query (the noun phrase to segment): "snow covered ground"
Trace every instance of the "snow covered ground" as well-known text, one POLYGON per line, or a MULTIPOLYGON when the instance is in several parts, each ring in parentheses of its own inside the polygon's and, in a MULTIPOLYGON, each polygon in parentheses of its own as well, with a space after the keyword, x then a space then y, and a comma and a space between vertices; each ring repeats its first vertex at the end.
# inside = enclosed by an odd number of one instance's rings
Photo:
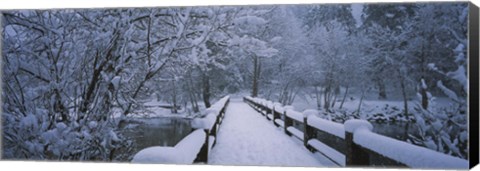
MULTIPOLYGON (((196 113, 193 113, 190 108, 186 108, 182 105, 178 111, 177 112, 179 113, 172 113, 172 109, 166 108, 171 106, 171 104, 166 102, 160 101, 154 98, 150 99, 152 100, 147 100, 143 104, 145 108, 144 109, 144 110, 135 111, 128 115, 126 116, 129 118, 159 118, 163 117, 174 118, 193 118, 200 114, 205 110, 205 105, 204 107, 203 102, 199 102, 199 104, 200 112, 196 113)), ((114 109, 114 118, 121 118, 123 114, 122 113, 121 109, 117 108, 118 109, 114 109)))
MULTIPOLYGON (((370 98, 365 98, 362 103, 359 117, 371 121, 378 121, 382 123, 391 119, 392 118, 397 121, 405 121, 403 109, 404 109, 404 102, 400 99, 396 98, 392 98, 387 100, 377 100, 372 93, 366 96, 370 98)), ((337 115, 343 115, 342 111, 350 114, 354 113, 358 109, 360 100, 359 95, 352 93, 346 99, 341 109, 339 109, 340 104, 342 99, 338 98, 333 110, 336 111, 337 115)), ((302 111, 310 109, 317 109, 316 103, 316 99, 310 96, 300 96, 295 99, 292 105, 296 111, 302 111)), ((434 101, 430 103, 432 109, 441 109, 452 105, 453 103, 451 99, 444 97, 436 97, 434 101)), ((414 108, 419 103, 417 99, 413 99, 408 101, 409 113, 414 113, 416 112, 414 108)), ((410 119, 414 119, 413 114, 410 119)), ((335 116, 329 116, 331 118, 335 116)), ((343 92, 340 94, 343 95, 343 92)), ((322 103, 323 106, 323 100, 322 103)))
POLYGON ((273 123, 269 122, 263 117, 249 106, 238 99, 232 99, 226 113, 225 119, 220 128, 217 139, 217 144, 212 150, 209 157, 209 164, 220 165, 245 165, 268 166, 325 166, 329 167, 334 165, 327 159, 317 154, 313 154, 306 149, 299 140, 284 134, 283 130, 274 126, 273 123))

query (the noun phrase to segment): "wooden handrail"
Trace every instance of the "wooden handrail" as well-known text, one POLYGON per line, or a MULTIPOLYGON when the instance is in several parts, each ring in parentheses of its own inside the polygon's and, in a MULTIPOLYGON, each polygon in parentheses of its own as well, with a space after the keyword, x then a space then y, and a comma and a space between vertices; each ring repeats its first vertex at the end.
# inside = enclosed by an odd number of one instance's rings
MULTIPOLYGON (((304 127, 303 137, 299 138, 304 141, 304 146, 312 152, 317 151, 323 154, 328 158, 339 165, 346 166, 390 166, 403 167, 426 168, 449 168, 464 169, 468 168, 468 161, 457 157, 447 155, 427 148, 414 145, 371 132, 373 126, 368 121, 360 120, 349 120, 343 124, 337 123, 323 119, 313 115, 303 114, 303 119, 300 119, 299 112, 283 110, 283 126, 275 121, 280 118, 277 109, 284 107, 274 105, 270 107, 264 104, 272 104, 274 103, 263 99, 248 97, 244 97, 244 101, 263 115, 268 115, 264 111, 269 111, 273 116, 273 122, 275 126, 284 128, 284 131, 287 135, 292 136, 293 123, 302 124, 304 127), (326 143, 319 140, 323 137, 317 137, 318 134, 326 135, 334 139, 333 142, 343 142, 343 149, 338 149, 338 143, 324 144, 326 143), (423 162, 412 162, 416 159, 420 158, 423 162), (369 138, 361 138, 366 135, 369 138), (336 149, 331 147, 337 145, 336 149), (372 139, 375 139, 375 145, 372 139)), ((302 131, 297 129, 295 131, 302 131)))
MULTIPOLYGON (((208 156, 210 152, 210 149, 214 147, 216 143, 216 138, 218 130, 219 127, 225 115, 226 109, 230 101, 230 97, 229 96, 225 96, 225 97, 221 99, 210 107, 213 108, 217 107, 217 108, 221 107, 219 111, 214 113, 215 115, 216 113, 215 122, 211 125, 208 124, 212 122, 205 118, 202 120, 205 124, 203 128, 207 135, 205 139, 205 142, 197 156, 197 157, 194 162, 196 163, 201 162, 208 163, 208 156)), ((202 129, 202 125, 197 128, 202 129)), ((211 114, 207 114, 206 116, 210 115, 211 114)), ((201 119, 203 118, 198 118, 201 119)))
POLYGON ((220 125, 225 115, 226 109, 230 101, 230 96, 225 96, 210 107, 202 118, 197 118, 192 121, 192 131, 178 143, 173 147, 149 147, 138 152, 133 158, 132 162, 143 163, 147 163, 151 162, 154 163, 177 164, 189 164, 202 162, 204 163, 208 163, 208 157, 210 149, 215 145, 217 133, 220 125), (194 144, 193 146, 186 144, 194 144), (152 154, 152 150, 156 152, 152 154))

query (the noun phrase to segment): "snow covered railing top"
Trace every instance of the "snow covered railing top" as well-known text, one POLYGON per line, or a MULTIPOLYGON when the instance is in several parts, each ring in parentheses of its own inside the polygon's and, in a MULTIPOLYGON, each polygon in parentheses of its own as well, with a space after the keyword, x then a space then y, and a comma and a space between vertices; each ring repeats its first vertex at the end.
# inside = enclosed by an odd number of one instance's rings
POLYGON ((371 132, 373 127, 368 121, 362 120, 349 120, 343 124, 333 122, 316 116, 319 112, 316 110, 306 110, 302 113, 295 111, 292 107, 279 105, 270 101, 258 98, 246 97, 243 99, 269 120, 269 115, 273 115, 273 123, 277 126, 282 126, 287 135, 293 135, 297 136, 301 135, 301 129, 297 129, 300 123, 303 127, 303 137, 299 137, 304 143, 305 147, 312 151, 318 151, 339 165, 356 166, 387 165, 420 168, 438 168, 461 169, 467 169, 469 165, 468 161, 463 159, 411 144, 391 138, 371 132), (328 149, 318 147, 330 147, 328 149), (293 122, 297 123, 295 128, 293 122), (277 123, 282 121, 282 125, 277 123), (275 104, 270 106, 267 104, 275 104), (345 157, 341 157, 342 153, 345 157), (321 142, 325 140, 328 142, 321 142), (375 161, 369 159, 376 159, 375 161))
POLYGON ((274 111, 284 114, 289 118, 287 119, 292 119, 299 123, 304 123, 306 117, 308 125, 313 127, 317 129, 334 135, 343 139, 345 132, 343 124, 341 124, 326 120, 315 116, 318 112, 317 110, 308 109, 303 112, 299 112, 294 110, 293 106, 283 106, 277 102, 273 102, 259 98, 245 97, 245 99, 257 104, 261 108, 268 108, 270 107, 263 104, 273 104, 274 111))
POLYGON ((199 129, 194 131, 184 138, 178 143, 173 147, 162 147, 158 146, 150 147, 146 148, 135 154, 131 162, 136 163, 149 163, 172 164, 189 164, 193 163, 205 141, 206 133, 202 130, 199 129))
POLYGON ((345 128, 347 129, 347 133, 351 133, 353 136, 353 142, 361 147, 369 150, 394 160, 409 167, 416 168, 426 168, 457 169, 461 168, 465 169, 469 167, 468 161, 460 158, 448 155, 426 148, 414 145, 408 143, 384 136, 371 132, 373 126, 366 121, 350 120, 345 123, 345 128))
POLYGON ((343 124, 337 123, 323 119, 313 115, 309 115, 307 119, 307 123, 308 125, 320 130, 324 131, 328 133, 336 136, 343 139, 345 138, 345 129, 343 124))
POLYGON ((226 106, 229 101, 230 97, 226 96, 222 98, 205 110, 205 115, 201 118, 195 118, 192 122, 192 128, 213 130, 212 129, 213 127, 217 121, 222 112, 224 113, 225 111, 226 106))
POLYGON ((222 98, 205 110, 205 113, 208 114, 212 113, 216 115, 220 114, 219 113, 224 107, 227 102, 228 100, 229 102, 230 96, 226 96, 222 98))
POLYGON ((230 100, 230 96, 225 96, 211 106, 210 108, 206 109, 206 115, 201 118, 196 118, 192 121, 191 125, 194 130, 173 147, 164 147, 156 146, 143 149, 134 156, 132 162, 137 163, 154 163, 177 164, 191 164, 195 162, 208 162, 208 154, 210 150, 215 144, 217 131, 219 126, 225 115, 226 108, 230 100))
POLYGON ((286 116, 295 120, 302 123, 304 122, 304 118, 302 113, 300 112, 298 112, 292 109, 287 109, 286 111, 285 109, 286 116))

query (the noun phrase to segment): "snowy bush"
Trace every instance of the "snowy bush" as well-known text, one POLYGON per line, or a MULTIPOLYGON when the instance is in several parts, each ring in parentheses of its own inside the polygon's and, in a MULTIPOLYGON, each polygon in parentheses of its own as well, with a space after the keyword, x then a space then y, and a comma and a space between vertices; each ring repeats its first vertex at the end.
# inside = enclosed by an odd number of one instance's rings
MULTIPOLYGON (((458 93, 443 84, 443 82, 439 80, 436 85, 451 101, 450 104, 443 106, 437 106, 435 103, 435 98, 428 92, 426 93, 430 106, 425 110, 418 101, 415 111, 416 123, 419 127, 417 135, 410 135, 412 143, 424 146, 437 151, 467 159, 468 157, 468 134, 467 105, 467 98, 464 94, 469 91, 467 89, 466 73, 463 69, 465 64, 463 47, 460 43, 454 51, 457 55, 455 61, 457 63, 458 67, 457 71, 445 74, 446 78, 455 81, 462 86, 463 93, 458 93)), ((433 70, 437 72, 443 73, 436 68, 433 63, 428 66, 433 70)), ((419 99, 421 99, 422 95, 418 94, 419 99)), ((422 81, 424 86, 426 87, 425 83, 422 81)))
POLYGON ((95 120, 84 124, 80 124, 74 121, 69 123, 59 122, 50 122, 47 115, 43 114, 30 114, 26 116, 15 116, 8 113, 4 113, 4 120, 3 124, 5 133, 3 141, 4 148, 3 157, 13 159, 38 159, 61 160, 124 160, 128 159, 129 151, 131 147, 131 142, 126 140, 123 136, 106 122, 97 123, 95 120))
POLYGON ((416 124, 419 128, 417 134, 413 135, 410 135, 412 143, 424 146, 434 150, 463 158, 468 158, 468 152, 467 144, 468 140, 468 131, 467 133, 468 125, 465 111, 466 109, 465 103, 461 103, 455 102, 449 106, 437 107, 439 108, 424 109, 419 105, 415 108, 417 112, 414 113, 416 118, 416 124))

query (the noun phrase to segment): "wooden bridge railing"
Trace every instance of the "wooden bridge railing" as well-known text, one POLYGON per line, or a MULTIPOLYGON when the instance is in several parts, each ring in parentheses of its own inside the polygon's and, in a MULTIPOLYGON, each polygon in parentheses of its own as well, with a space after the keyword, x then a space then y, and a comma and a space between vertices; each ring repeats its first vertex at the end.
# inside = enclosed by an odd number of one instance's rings
POLYGON ((192 129, 203 129, 207 135, 205 139, 205 142, 197 156, 194 162, 201 162, 208 163, 208 156, 211 149, 215 146, 216 142, 217 133, 225 115, 226 109, 230 101, 230 96, 226 96, 221 99, 211 106, 210 108, 206 109, 206 115, 202 118, 197 118, 193 120, 192 125, 192 129))
POLYGON ((213 147, 215 145, 217 133, 225 115, 226 109, 230 101, 230 96, 225 96, 214 104, 209 108, 205 110, 205 115, 199 118, 195 118, 192 122, 192 132, 173 147, 150 147, 142 150, 134 155, 132 162, 139 163, 154 163, 177 164, 208 163, 208 156, 210 151, 213 147))
POLYGON ((313 152, 316 151, 321 153, 332 161, 341 166, 392 166, 396 167, 458 169, 464 169, 468 168, 468 161, 460 158, 451 156, 418 146, 377 134, 372 132, 373 127, 368 121, 362 120, 349 120, 342 124, 326 120, 316 116, 317 111, 313 110, 306 110, 302 113, 294 111, 292 107, 286 106, 266 100, 258 98, 244 97, 244 101, 257 111, 268 119, 272 121, 275 126, 284 128, 284 131, 287 135, 294 136, 303 141, 305 147, 313 152))

